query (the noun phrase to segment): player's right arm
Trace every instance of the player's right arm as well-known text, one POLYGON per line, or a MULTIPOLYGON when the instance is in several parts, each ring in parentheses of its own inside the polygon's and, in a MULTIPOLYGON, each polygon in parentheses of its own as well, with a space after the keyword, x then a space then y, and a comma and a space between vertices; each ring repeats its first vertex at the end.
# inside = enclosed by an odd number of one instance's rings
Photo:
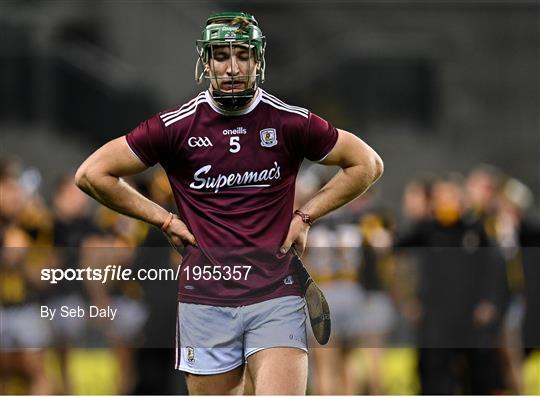
MULTIPOLYGON (((126 182, 122 177, 134 175, 144 171, 147 167, 130 149, 124 137, 120 137, 105 144, 85 160, 78 169, 75 178, 76 183, 79 188, 102 204, 120 213, 146 222, 157 227, 161 227, 169 217, 169 212, 159 205, 145 197, 126 182)), ((179 218, 175 217, 167 228, 166 233, 176 247, 186 243, 195 245, 195 239, 186 226, 179 218)))

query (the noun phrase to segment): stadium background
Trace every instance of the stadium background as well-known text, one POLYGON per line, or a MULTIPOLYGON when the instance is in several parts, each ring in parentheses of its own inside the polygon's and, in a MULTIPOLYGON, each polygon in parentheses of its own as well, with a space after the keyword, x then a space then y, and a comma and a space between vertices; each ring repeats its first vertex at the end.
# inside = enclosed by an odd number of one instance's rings
MULTIPOLYGON (((333 122, 338 127, 355 132, 381 153, 387 171, 376 187, 376 200, 399 217, 403 189, 411 179, 420 175, 453 172, 466 173, 481 162, 491 164, 530 187, 537 210, 540 193, 539 134, 540 6, 535 1, 252 1, 248 6, 238 1, 47 1, 28 0, 0 2, 0 118, 2 158, 18 158, 27 187, 39 193, 50 206, 57 181, 107 140, 125 133, 156 112, 187 100, 202 90, 193 81, 196 56, 194 45, 206 17, 213 12, 240 9, 255 14, 267 38, 267 81, 264 88, 288 102, 308 108, 333 122)), ((122 366, 109 349, 76 349, 71 352, 68 371, 75 393, 96 394, 117 392, 122 366)), ((414 348, 386 349, 383 362, 383 393, 408 394, 418 393, 414 348)), ((540 392, 540 356, 532 354, 524 369, 524 392, 540 392)), ((59 377, 59 361, 53 352, 46 352, 46 365, 49 376, 59 377)), ((22 380, 11 379, 7 391, 25 390, 22 380)), ((359 351, 358 366, 364 365, 359 351)))

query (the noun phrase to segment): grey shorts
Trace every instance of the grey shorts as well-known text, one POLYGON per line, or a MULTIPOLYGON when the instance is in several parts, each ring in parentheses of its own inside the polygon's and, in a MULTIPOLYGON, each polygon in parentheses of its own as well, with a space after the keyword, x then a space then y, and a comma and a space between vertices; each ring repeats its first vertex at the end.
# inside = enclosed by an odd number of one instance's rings
POLYGON ((224 307, 184 303, 179 303, 178 308, 175 368, 189 373, 206 375, 223 373, 234 369, 244 364, 249 356, 261 350, 274 347, 290 347, 302 349, 307 352, 305 301, 301 296, 286 296, 251 305, 236 307, 224 307))

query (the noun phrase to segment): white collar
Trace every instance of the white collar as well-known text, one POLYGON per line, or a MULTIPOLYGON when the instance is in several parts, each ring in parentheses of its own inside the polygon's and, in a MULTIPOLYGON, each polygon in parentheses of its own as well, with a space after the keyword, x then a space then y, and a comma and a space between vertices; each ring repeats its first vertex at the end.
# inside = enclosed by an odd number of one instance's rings
POLYGON ((246 108, 238 110, 233 111, 229 111, 221 109, 216 102, 212 96, 209 90, 205 90, 205 96, 206 100, 212 109, 216 112, 223 115, 231 116, 235 116, 244 115, 250 113, 259 103, 261 99, 261 88, 257 87, 254 98, 253 102, 246 108))

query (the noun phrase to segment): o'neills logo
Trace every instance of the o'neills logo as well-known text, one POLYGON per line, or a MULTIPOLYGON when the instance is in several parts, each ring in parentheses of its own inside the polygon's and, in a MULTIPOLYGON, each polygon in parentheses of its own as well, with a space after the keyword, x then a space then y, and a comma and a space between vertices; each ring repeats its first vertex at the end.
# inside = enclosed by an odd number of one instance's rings
POLYGON ((261 184, 261 182, 266 182, 272 180, 276 180, 280 178, 280 166, 274 161, 274 167, 258 171, 247 171, 243 173, 234 173, 226 175, 219 174, 216 176, 207 176, 212 167, 211 165, 203 166, 194 173, 194 182, 190 183, 190 188, 199 190, 204 189, 214 189, 215 194, 221 189, 225 187, 233 188, 252 187, 269 187, 271 184, 261 184))
POLYGON ((247 134, 247 130, 244 128, 242 127, 238 127, 234 129, 224 129, 223 131, 223 135, 240 135, 247 134))

